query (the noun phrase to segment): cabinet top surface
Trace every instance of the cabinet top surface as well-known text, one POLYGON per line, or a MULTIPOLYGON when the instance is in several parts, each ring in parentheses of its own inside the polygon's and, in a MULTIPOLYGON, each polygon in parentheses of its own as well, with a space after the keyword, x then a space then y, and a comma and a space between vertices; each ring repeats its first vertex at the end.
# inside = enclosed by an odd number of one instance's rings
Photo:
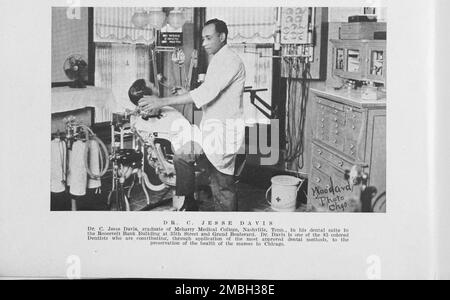
POLYGON ((311 91, 315 94, 319 96, 325 97, 329 99, 341 102, 345 104, 366 108, 386 108, 386 97, 384 96, 377 100, 365 100, 361 98, 361 89, 353 90, 342 89, 340 90, 336 90, 332 88, 317 89, 311 88, 311 91))

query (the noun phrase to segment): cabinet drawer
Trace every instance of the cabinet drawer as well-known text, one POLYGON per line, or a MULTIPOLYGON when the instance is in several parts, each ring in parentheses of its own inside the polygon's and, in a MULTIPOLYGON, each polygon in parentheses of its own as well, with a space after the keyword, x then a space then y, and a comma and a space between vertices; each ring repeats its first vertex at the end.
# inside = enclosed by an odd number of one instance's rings
POLYGON ((336 110, 344 111, 344 108, 346 105, 339 103, 323 98, 319 96, 316 97, 316 98, 318 105, 323 105, 333 109, 338 109, 336 110))
POLYGON ((318 139, 323 141, 327 141, 329 140, 330 126, 330 121, 328 115, 329 114, 326 114, 324 110, 321 110, 316 116, 316 122, 314 130, 314 137, 318 139))
POLYGON ((331 125, 337 124, 341 126, 345 126, 346 122, 346 116, 345 112, 340 110, 323 106, 324 108, 322 111, 324 112, 323 116, 329 120, 331 125))
POLYGON ((332 167, 330 163, 321 157, 313 156, 312 159, 312 168, 322 172, 326 174, 330 174, 332 171, 332 167))
POLYGON ((321 157, 325 157, 327 153, 327 151, 313 143, 312 146, 312 155, 316 155, 321 157))
POLYGON ((342 172, 345 172, 345 170, 350 170, 353 164, 339 156, 339 155, 332 153, 326 149, 317 145, 313 143, 312 146, 312 155, 318 157, 320 157, 324 159, 329 162, 333 166, 342 172))
POLYGON ((347 137, 345 141, 343 152, 348 155, 355 160, 359 161, 362 159, 359 154, 360 150, 358 146, 358 141, 352 137, 347 137))
POLYGON ((345 170, 350 170, 353 164, 339 156, 335 154, 331 154, 330 157, 331 158, 330 160, 331 164, 341 171, 341 172, 345 172, 345 170))
POLYGON ((322 106, 325 108, 320 110, 316 117, 316 121, 314 131, 314 137, 328 144, 333 147, 337 146, 341 151, 343 150, 345 127, 345 113, 340 111, 336 113, 331 112, 331 110, 322 106))
POLYGON ((365 116, 362 111, 354 110, 349 110, 346 117, 345 138, 345 143, 343 148, 343 152, 351 157, 356 160, 363 160, 364 147, 364 143, 363 138, 365 134, 364 122, 365 116))
POLYGON ((310 182, 313 184, 318 186, 322 189, 327 189, 331 187, 331 176, 325 174, 313 168, 311 172, 311 177, 310 182))
POLYGON ((350 125, 357 125, 361 126, 361 125, 363 122, 363 113, 360 111, 355 110, 351 108, 348 108, 346 114, 345 113, 346 119, 346 124, 350 125))
POLYGON ((328 142, 330 139, 330 132, 328 122, 324 121, 318 121, 316 125, 316 127, 314 131, 314 136, 315 138, 324 142, 328 142))
POLYGON ((363 128, 363 123, 362 121, 354 120, 349 121, 347 120, 345 128, 346 132, 350 136, 354 138, 352 139, 358 139, 361 134, 362 126, 363 128))
POLYGON ((345 140, 343 135, 341 134, 343 133, 337 134, 335 134, 333 130, 333 133, 331 134, 330 135, 329 141, 325 142, 329 145, 335 149, 342 151, 344 150, 344 142, 345 140))

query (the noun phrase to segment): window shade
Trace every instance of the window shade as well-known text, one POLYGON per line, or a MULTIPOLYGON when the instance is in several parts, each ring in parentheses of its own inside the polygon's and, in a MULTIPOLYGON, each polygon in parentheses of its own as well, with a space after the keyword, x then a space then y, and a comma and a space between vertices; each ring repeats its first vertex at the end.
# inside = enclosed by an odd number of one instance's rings
POLYGON ((134 27, 131 21, 133 14, 138 11, 143 10, 143 8, 137 7, 94 7, 94 42, 101 42, 124 43, 136 43, 151 44, 155 39, 154 30, 150 28, 141 29, 134 27))
POLYGON ((229 32, 228 37, 228 43, 274 43, 274 34, 276 27, 276 7, 241 7, 237 8, 231 7, 208 7, 206 10, 206 19, 218 18, 222 20, 227 24, 229 32))

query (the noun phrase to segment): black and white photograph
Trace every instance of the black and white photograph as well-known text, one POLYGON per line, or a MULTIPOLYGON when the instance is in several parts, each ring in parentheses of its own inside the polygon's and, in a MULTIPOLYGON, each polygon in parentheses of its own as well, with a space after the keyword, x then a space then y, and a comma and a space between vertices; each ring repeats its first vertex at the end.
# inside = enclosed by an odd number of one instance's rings
POLYGON ((387 7, 315 7, 299 6, 295 7, 52 7, 51 124, 51 210, 158 211, 336 212, 386 212, 386 195, 387 7))

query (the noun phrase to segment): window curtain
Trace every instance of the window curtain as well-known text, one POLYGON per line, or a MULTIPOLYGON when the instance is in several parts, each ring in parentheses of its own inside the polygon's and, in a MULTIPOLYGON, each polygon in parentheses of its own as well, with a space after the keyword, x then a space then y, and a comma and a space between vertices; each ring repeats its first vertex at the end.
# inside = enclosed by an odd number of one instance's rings
POLYGON ((132 43, 151 44, 155 39, 154 29, 148 28, 139 29, 133 26, 131 20, 134 13, 139 11, 143 11, 144 8, 140 7, 96 7, 94 10, 94 42, 132 43))
POLYGON ((241 7, 237 8, 233 7, 208 7, 206 10, 206 19, 218 18, 224 21, 227 25, 229 30, 228 39, 228 43, 274 43, 274 34, 276 27, 276 7, 241 7))
MULTIPOLYGON (((257 94, 271 106, 272 72, 272 57, 273 52, 272 45, 274 42, 274 34, 276 27, 276 22, 277 12, 276 7, 206 7, 206 19, 218 18, 222 20, 227 24, 229 32, 228 37, 228 44, 243 60, 246 70, 246 86, 251 86, 254 88, 266 88, 269 90, 257 94)), ((269 119, 262 114, 256 107, 250 103, 250 97, 249 93, 244 93, 244 111, 247 124, 252 125, 255 123, 269 123, 269 119)), ((269 113, 265 108, 259 105, 263 109, 269 113)))
POLYGON ((94 31, 95 53, 95 85, 101 87, 110 88, 114 95, 118 109, 132 108, 130 101, 128 99, 128 87, 137 79, 142 78, 149 79, 150 68, 149 55, 149 44, 155 40, 154 30, 149 28, 139 29, 134 27, 131 21, 133 14, 138 11, 143 11, 142 7, 94 7, 94 31))
POLYGON ((114 95, 118 108, 123 109, 133 107, 128 98, 128 89, 135 80, 141 78, 149 79, 150 70, 149 53, 149 49, 146 45, 106 43, 96 43, 96 51, 95 85, 101 87, 110 88, 114 95))
MULTIPOLYGON (((246 78, 245 85, 255 88, 266 88, 269 90, 259 92, 256 94, 271 106, 272 86, 272 48, 258 48, 256 44, 248 45, 231 44, 230 47, 242 58, 246 71, 246 78)), ((270 120, 266 117, 258 110, 254 106, 250 101, 250 93, 244 93, 244 112, 247 125, 252 125, 256 123, 262 123, 267 124, 270 120)), ((271 112, 257 103, 256 104, 269 114, 271 112)))
MULTIPOLYGON (((94 7, 94 42, 135 43, 150 44, 156 40, 156 31, 151 28, 147 27, 141 29, 134 27, 131 20, 135 12, 149 11, 149 9, 155 7, 94 7)), ((181 8, 185 17, 187 23, 193 23, 193 7, 186 8, 181 8)))

